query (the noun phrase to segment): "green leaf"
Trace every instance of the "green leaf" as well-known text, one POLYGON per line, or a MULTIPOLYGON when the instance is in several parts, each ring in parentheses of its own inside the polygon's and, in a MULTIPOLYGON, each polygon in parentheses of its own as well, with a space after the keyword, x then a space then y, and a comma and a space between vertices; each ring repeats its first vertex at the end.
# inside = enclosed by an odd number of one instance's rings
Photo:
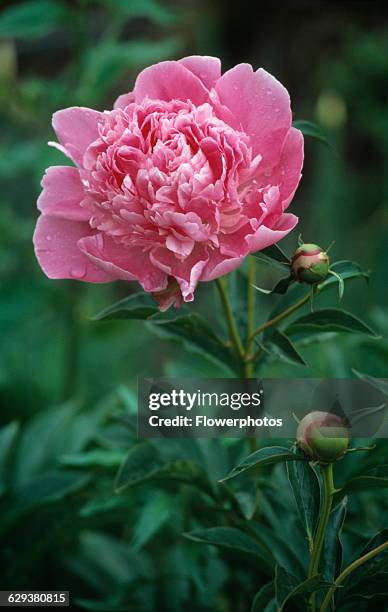
POLYGON ((275 597, 277 605, 277 612, 282 612, 289 600, 296 596, 300 597, 315 592, 324 588, 329 588, 332 584, 322 580, 319 574, 309 578, 300 583, 298 581, 294 576, 278 565, 275 572, 275 597))
POLYGON ((275 590, 274 584, 275 583, 271 582, 264 585, 258 592, 255 596, 252 604, 250 612, 277 612, 277 609, 275 597, 274 598, 275 590))
POLYGON ((330 147, 331 146, 324 131, 320 126, 313 122, 305 120, 298 120, 293 122, 293 127, 297 128, 302 132, 304 136, 308 136, 313 138, 317 140, 330 147))
POLYGON ((93 317, 92 320, 139 319, 143 320, 148 318, 152 315, 158 313, 158 308, 154 300, 150 296, 145 293, 138 293, 129 296, 112 305, 93 317))
MULTIPOLYGON (((350 574, 346 584, 346 588, 352 588, 359 583, 367 579, 371 580, 371 577, 386 571, 388 567, 388 550, 387 548, 379 554, 371 558, 350 574)), ((388 529, 384 529, 370 539, 362 551, 358 554, 356 558, 360 558, 382 544, 388 541, 388 529)))
POLYGON ((216 527, 189 532, 184 534, 185 537, 191 540, 208 544, 223 548, 227 548, 258 556, 263 560, 269 562, 268 555, 268 551, 264 545, 260 545, 257 541, 249 536, 245 532, 233 527, 216 527))
POLYGON ((132 549, 136 551, 143 547, 171 517, 176 504, 175 499, 170 495, 164 494, 160 492, 153 492, 152 496, 146 503, 142 505, 141 511, 137 522, 134 527, 131 545, 132 549))
POLYGON ((326 280, 318 286, 320 292, 337 284, 338 284, 339 301, 343 297, 345 286, 345 280, 350 280, 356 278, 362 278, 369 279, 369 273, 363 271, 357 263, 350 261, 345 260, 341 261, 335 262, 330 266, 330 273, 326 280))
MULTIPOLYGON (((306 461, 293 461, 286 464, 288 478, 292 488, 296 504, 297 510, 303 526, 306 532, 310 550, 311 550, 319 511, 320 489, 317 475, 313 467, 306 461)), ((296 450, 295 454, 300 455, 304 458, 300 450, 296 450)))
POLYGON ((293 336, 297 332, 309 333, 313 333, 325 331, 330 332, 343 332, 363 334, 374 337, 378 336, 369 326, 354 315, 341 309, 328 308, 314 311, 299 318, 292 323, 286 330, 287 335, 293 336))
MULTIPOLYGON (((347 601, 356 599, 369 600, 377 597, 386 599, 388 595, 388 572, 381 572, 362 580, 350 590, 346 592, 346 599, 347 601)), ((377 610, 376 604, 373 609, 377 610)), ((384 608, 378 608, 382 610, 384 608)))
POLYGON ((86 486, 90 481, 89 475, 80 475, 79 473, 52 471, 52 472, 33 478, 29 482, 19 486, 13 492, 7 507, 7 512, 13 520, 18 515, 27 513, 34 507, 63 501, 68 496, 78 491, 86 486))
POLYGON ((204 318, 194 313, 186 312, 180 313, 158 313, 149 320, 155 330, 163 337, 181 341, 190 349, 194 350, 202 355, 204 351, 211 357, 235 370, 238 366, 234 354, 214 332, 212 327, 204 318))
POLYGON ((251 254, 253 256, 259 259, 263 259, 267 261, 269 260, 285 265, 290 265, 291 261, 290 259, 278 245, 279 244, 274 244, 261 250, 251 254))
POLYGON ((230 479, 244 474, 245 475, 254 473, 265 466, 287 461, 307 461, 306 457, 293 453, 289 448, 274 446, 260 449, 250 455, 231 471, 221 482, 223 482, 230 479))
POLYGON ((110 468, 119 467, 123 459, 123 453, 114 449, 94 449, 86 452, 68 455, 63 455, 60 459, 60 463, 65 466, 73 468, 110 468))
POLYGON ((211 496, 213 492, 211 484, 208 480, 202 467, 191 461, 183 459, 168 463, 164 462, 156 448, 148 442, 144 442, 139 444, 130 450, 119 470, 115 483, 115 488, 116 492, 121 492, 127 488, 131 487, 150 480, 173 481, 189 484, 199 488, 211 496))
POLYGON ((352 369, 353 373, 359 378, 364 381, 369 383, 370 385, 383 393, 383 394, 388 396, 388 382, 382 379, 379 379, 360 372, 355 369, 352 369))
POLYGON ((250 520, 252 519, 257 508, 258 502, 258 496, 257 483, 252 480, 253 479, 242 479, 238 481, 238 486, 237 490, 233 490, 233 495, 237 502, 243 515, 246 520, 250 520))
POLYGON ((147 18, 157 24, 165 26, 170 24, 175 21, 177 16, 175 12, 172 11, 161 3, 154 0, 131 0, 129 3, 128 0, 103 0, 104 4, 111 7, 116 12, 121 13, 127 17, 132 18, 147 18))
POLYGON ((284 333, 277 329, 274 329, 269 336, 265 338, 265 346, 270 351, 288 363, 307 366, 307 364, 290 339, 284 333))
POLYGON ((349 480, 341 489, 341 495, 356 491, 367 490, 374 488, 379 488, 383 489, 388 487, 388 465, 382 465, 368 471, 366 474, 355 477, 349 480))
POLYGON ((326 532, 323 551, 323 557, 322 561, 323 575, 324 579, 330 582, 334 582, 335 579, 341 571, 343 552, 341 540, 341 535, 346 515, 347 505, 347 496, 331 511, 326 532))
POLYGON ((254 285, 255 289, 260 292, 267 295, 274 294, 278 294, 283 295, 287 292, 289 287, 291 283, 295 282, 295 279, 290 275, 279 280, 271 290, 264 289, 254 285))
POLYGON ((52 0, 32 0, 28 2, 23 2, 7 8, 0 17, 0 37, 15 37, 27 39, 31 39, 40 37, 50 33, 61 25, 68 12, 62 3, 52 0))

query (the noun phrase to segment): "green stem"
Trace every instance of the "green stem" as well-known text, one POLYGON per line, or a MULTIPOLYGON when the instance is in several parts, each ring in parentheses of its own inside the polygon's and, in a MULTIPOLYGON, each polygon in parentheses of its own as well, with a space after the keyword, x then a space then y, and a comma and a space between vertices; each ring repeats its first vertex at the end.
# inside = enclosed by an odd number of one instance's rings
MULTIPOLYGON (((308 572, 308 578, 315 576, 318 573, 325 536, 331 510, 335 489, 333 481, 333 463, 320 465, 323 478, 323 488, 318 523, 313 543, 308 572)), ((310 598, 310 611, 315 612, 315 593, 313 593, 310 598)))
POLYGON ((350 574, 364 563, 368 561, 379 554, 384 550, 388 548, 388 541, 385 542, 356 560, 347 567, 343 571, 336 579, 333 586, 328 590, 320 608, 320 612, 325 612, 329 606, 335 590, 347 577, 350 574))
POLYGON ((256 280, 256 272, 255 261, 253 257, 250 257, 248 263, 248 275, 247 298, 247 338, 245 352, 244 374, 246 378, 251 378, 254 373, 254 360, 250 359, 253 339, 252 335, 254 331, 255 319, 255 305, 256 291, 254 287, 256 280))
POLYGON ((243 360, 244 356, 244 349, 233 313, 230 302, 224 279, 218 278, 216 281, 216 285, 218 289, 222 305, 224 310, 225 316, 230 338, 241 360, 243 360))
POLYGON ((267 321, 256 329, 252 333, 248 340, 251 341, 258 335, 270 327, 278 323, 290 315, 310 300, 311 296, 310 292, 288 308, 273 318, 267 321))

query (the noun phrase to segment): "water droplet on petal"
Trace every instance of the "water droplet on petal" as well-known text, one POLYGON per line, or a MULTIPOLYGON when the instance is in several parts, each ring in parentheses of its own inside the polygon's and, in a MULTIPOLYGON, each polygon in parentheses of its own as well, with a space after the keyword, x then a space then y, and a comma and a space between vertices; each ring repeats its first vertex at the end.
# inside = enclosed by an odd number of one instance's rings
POLYGON ((51 241, 52 239, 53 238, 49 235, 47 235, 46 238, 47 241, 51 241))
POLYGON ((75 266, 70 269, 70 275, 72 278, 79 279, 84 278, 86 274, 86 266, 81 264, 75 266))

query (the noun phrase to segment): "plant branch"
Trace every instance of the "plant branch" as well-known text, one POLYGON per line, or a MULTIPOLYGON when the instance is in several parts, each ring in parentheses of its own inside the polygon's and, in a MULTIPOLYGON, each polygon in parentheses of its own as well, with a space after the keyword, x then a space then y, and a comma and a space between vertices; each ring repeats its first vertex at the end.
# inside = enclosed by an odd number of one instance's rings
POLYGON ((368 561, 379 554, 383 551, 388 548, 388 541, 387 541, 367 553, 361 557, 357 559, 346 568, 343 571, 336 579, 333 586, 328 590, 320 608, 320 612, 324 612, 327 610, 335 590, 350 574, 364 563, 368 561))
POLYGON ((242 360, 244 356, 244 350, 240 335, 237 326, 233 313, 230 302, 224 279, 218 278, 216 281, 216 285, 218 289, 221 301, 224 311, 229 334, 231 340, 237 352, 242 360))
MULTIPOLYGON (((321 465, 321 469, 323 478, 323 489, 318 523, 313 543, 308 572, 308 579, 316 575, 319 571, 319 567, 327 526, 331 510, 335 489, 333 481, 333 463, 328 463, 330 464, 321 465)), ((312 593, 309 604, 310 604, 310 611, 315 612, 315 593, 312 593)))
POLYGON ((252 377, 254 372, 254 361, 256 360, 251 359, 251 354, 253 338, 252 335, 254 331, 255 319, 255 303, 256 294, 254 286, 256 281, 256 272, 255 261, 253 257, 250 257, 248 263, 248 273, 247 296, 247 338, 245 352, 245 362, 244 369, 245 377, 248 378, 252 377))
POLYGON ((247 340, 251 341, 258 335, 270 327, 271 327, 284 319, 290 315, 306 303, 308 302, 311 297, 311 293, 310 292, 288 308, 263 324, 253 331, 249 339, 247 340))

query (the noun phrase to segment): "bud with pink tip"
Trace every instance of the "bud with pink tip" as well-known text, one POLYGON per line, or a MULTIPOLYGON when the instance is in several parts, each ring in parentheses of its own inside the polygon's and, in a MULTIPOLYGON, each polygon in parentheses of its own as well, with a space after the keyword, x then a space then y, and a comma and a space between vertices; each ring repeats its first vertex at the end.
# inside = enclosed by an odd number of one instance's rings
POLYGON ((349 443, 349 432, 343 420, 338 416, 334 414, 321 411, 317 411, 308 414, 300 421, 297 431, 297 442, 300 448, 313 460, 323 463, 330 463, 335 461, 342 457, 348 449, 349 443))
POLYGON ((324 281, 329 272, 329 267, 330 263, 328 255, 322 248, 315 244, 307 243, 301 245, 295 252, 292 258, 291 265, 292 274, 296 280, 310 284, 314 284, 324 281))

